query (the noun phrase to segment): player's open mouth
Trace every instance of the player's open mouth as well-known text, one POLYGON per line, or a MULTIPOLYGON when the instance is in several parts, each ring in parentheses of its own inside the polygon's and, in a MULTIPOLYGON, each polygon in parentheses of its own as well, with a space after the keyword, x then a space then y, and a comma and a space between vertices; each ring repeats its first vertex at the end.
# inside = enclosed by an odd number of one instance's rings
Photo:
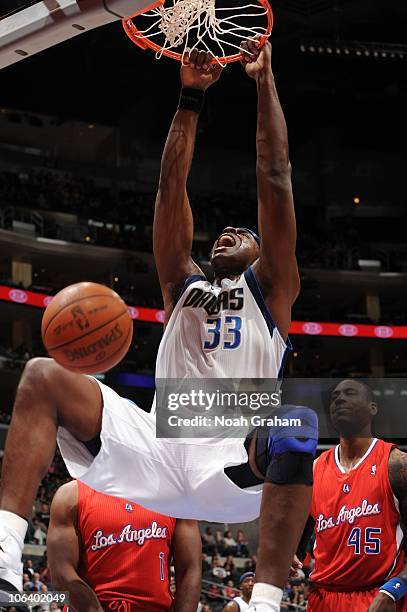
POLYGON ((234 247, 237 245, 238 239, 237 235, 229 233, 226 233, 221 235, 217 242, 216 246, 215 251, 221 248, 229 248, 234 247))

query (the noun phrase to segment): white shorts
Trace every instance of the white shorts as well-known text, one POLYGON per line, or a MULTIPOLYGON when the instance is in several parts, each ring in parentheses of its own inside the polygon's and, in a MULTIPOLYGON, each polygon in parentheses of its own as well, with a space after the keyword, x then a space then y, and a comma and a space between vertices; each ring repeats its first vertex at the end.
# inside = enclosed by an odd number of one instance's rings
POLYGON ((243 439, 208 440, 190 439, 156 439, 155 414, 147 413, 127 399, 121 397, 114 391, 98 381, 103 395, 103 409, 100 452, 94 458, 84 444, 63 428, 59 427, 57 440, 63 458, 71 476, 104 493, 138 503, 154 511, 174 517, 228 523, 252 521, 260 515, 261 490, 241 489, 226 476, 223 468, 248 462, 243 439))

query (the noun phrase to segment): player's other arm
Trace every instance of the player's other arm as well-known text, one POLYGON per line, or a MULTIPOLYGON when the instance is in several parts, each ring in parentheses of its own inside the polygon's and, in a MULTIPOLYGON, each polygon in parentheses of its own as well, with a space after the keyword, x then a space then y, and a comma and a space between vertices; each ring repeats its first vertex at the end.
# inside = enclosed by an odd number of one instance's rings
POLYGON ((296 224, 292 188, 287 129, 285 120, 278 96, 271 65, 271 46, 269 42, 259 51, 256 41, 248 41, 243 45, 252 55, 245 54, 242 62, 248 75, 256 80, 258 97, 257 134, 256 138, 257 158, 258 220, 261 239, 260 257, 254 266, 254 271, 266 297, 266 301, 276 324, 283 337, 287 336, 291 320, 291 308, 299 293, 300 283, 295 253, 296 241, 296 224))
MULTIPOLYGON (((399 510, 404 531, 407 525, 407 454, 397 449, 393 449, 389 457, 388 471, 390 483, 394 494, 399 503, 399 510)), ((381 588, 379 593, 369 607, 368 612, 394 612, 396 609, 396 602, 403 597, 403 601, 407 600, 407 564, 406 562, 400 573, 395 577, 384 584, 381 588)))
MULTIPOLYGON (((309 544, 314 533, 315 527, 315 520, 313 517, 316 513, 314 502, 315 498, 313 496, 310 513, 308 517, 301 537, 298 545, 296 554, 294 557, 290 572, 290 576, 295 574, 297 570, 302 568, 302 562, 305 558, 307 553, 309 544)), ((313 473, 314 475, 318 458, 313 461, 313 473)), ((315 489, 315 484, 314 486, 313 492, 315 489)))
POLYGON ((77 572, 80 558, 80 537, 76 528, 77 520, 78 492, 76 480, 62 486, 55 495, 51 506, 50 523, 47 538, 47 549, 53 587, 58 591, 69 591, 70 603, 70 609, 82 612, 104 612, 93 590, 80 577, 77 572))
POLYGON ((199 114, 199 98, 208 87, 219 78, 221 70, 219 66, 211 66, 209 54, 195 51, 191 53, 188 65, 181 66, 181 80, 184 94, 180 99, 180 106, 175 115, 169 131, 162 158, 159 186, 156 200, 153 231, 153 249, 166 311, 168 316, 172 306, 174 291, 183 286, 187 277, 195 273, 203 274, 191 257, 193 234, 193 217, 187 193, 187 181, 192 161, 199 114), (197 106, 194 111, 184 108, 197 106))
POLYGON ((197 522, 193 520, 178 519, 176 525, 173 540, 173 552, 176 582, 175 607, 175 612, 196 612, 200 598, 201 580, 202 544, 197 522))

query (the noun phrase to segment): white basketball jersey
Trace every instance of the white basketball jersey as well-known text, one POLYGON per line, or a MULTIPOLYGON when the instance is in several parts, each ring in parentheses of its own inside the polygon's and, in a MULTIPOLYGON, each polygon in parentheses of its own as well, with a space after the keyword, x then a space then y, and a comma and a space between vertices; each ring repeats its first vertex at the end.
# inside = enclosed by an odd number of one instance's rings
MULTIPOLYGON (((172 313, 159 347, 156 365, 156 378, 198 379, 209 378, 262 378, 277 379, 281 375, 285 356, 291 345, 285 343, 274 323, 251 267, 236 280, 223 279, 220 286, 215 286, 199 275, 193 276, 186 281, 183 292, 172 313)), ((251 521, 259 516, 261 492, 258 488, 242 489, 233 483, 225 473, 225 467, 243 464, 249 460, 244 443, 246 438, 186 438, 180 437, 159 440, 167 454, 186 453, 183 465, 194 478, 189 478, 188 495, 184 494, 177 499, 177 517, 199 517, 209 521, 232 522, 251 521), (212 491, 216 491, 215 501, 212 491)), ((152 409, 153 415, 156 407, 154 402, 152 409)))
MULTIPOLYGON (((94 460, 85 446, 60 426, 58 433, 58 441, 63 457, 71 475, 99 491, 134 501, 154 511, 176 517, 227 523, 251 521, 259 516, 262 490, 240 489, 225 473, 225 467, 246 463, 248 459, 243 438, 156 438, 156 413, 146 413, 99 382, 102 391, 104 404, 101 436, 102 448, 94 460)), ((281 371, 287 346, 273 323, 251 268, 237 280, 223 280, 221 286, 213 286, 201 277, 192 277, 188 282, 173 312, 160 344, 157 360, 156 378, 277 378, 281 371)))
POLYGON ((239 612, 244 612, 249 609, 249 604, 248 604, 240 597, 235 597, 232 601, 236 603, 238 606, 238 608, 239 612))
POLYGON ((251 266, 238 280, 223 279, 220 286, 214 286, 203 277, 196 275, 187 280, 182 294, 176 305, 168 323, 159 347, 156 365, 156 378, 276 378, 280 376, 286 352, 289 348, 274 324, 251 266))

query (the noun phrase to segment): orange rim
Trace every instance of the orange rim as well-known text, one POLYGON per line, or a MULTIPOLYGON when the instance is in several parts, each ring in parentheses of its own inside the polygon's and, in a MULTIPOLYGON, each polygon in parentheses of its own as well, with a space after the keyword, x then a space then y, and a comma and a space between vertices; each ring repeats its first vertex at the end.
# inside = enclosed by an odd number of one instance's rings
MULTIPOLYGON (((182 62, 183 54, 165 49, 148 38, 144 37, 132 20, 133 18, 158 6, 164 4, 164 0, 158 0, 146 8, 122 20, 123 27, 127 35, 132 42, 144 50, 148 48, 156 52, 178 61, 182 62)), ((271 7, 268 0, 257 0, 265 9, 267 13, 268 23, 267 29, 265 34, 261 35, 260 42, 260 48, 265 44, 271 33, 274 21, 271 7)), ((212 63, 229 63, 238 61, 243 57, 240 52, 235 54, 223 57, 216 56, 212 59, 212 63)))

